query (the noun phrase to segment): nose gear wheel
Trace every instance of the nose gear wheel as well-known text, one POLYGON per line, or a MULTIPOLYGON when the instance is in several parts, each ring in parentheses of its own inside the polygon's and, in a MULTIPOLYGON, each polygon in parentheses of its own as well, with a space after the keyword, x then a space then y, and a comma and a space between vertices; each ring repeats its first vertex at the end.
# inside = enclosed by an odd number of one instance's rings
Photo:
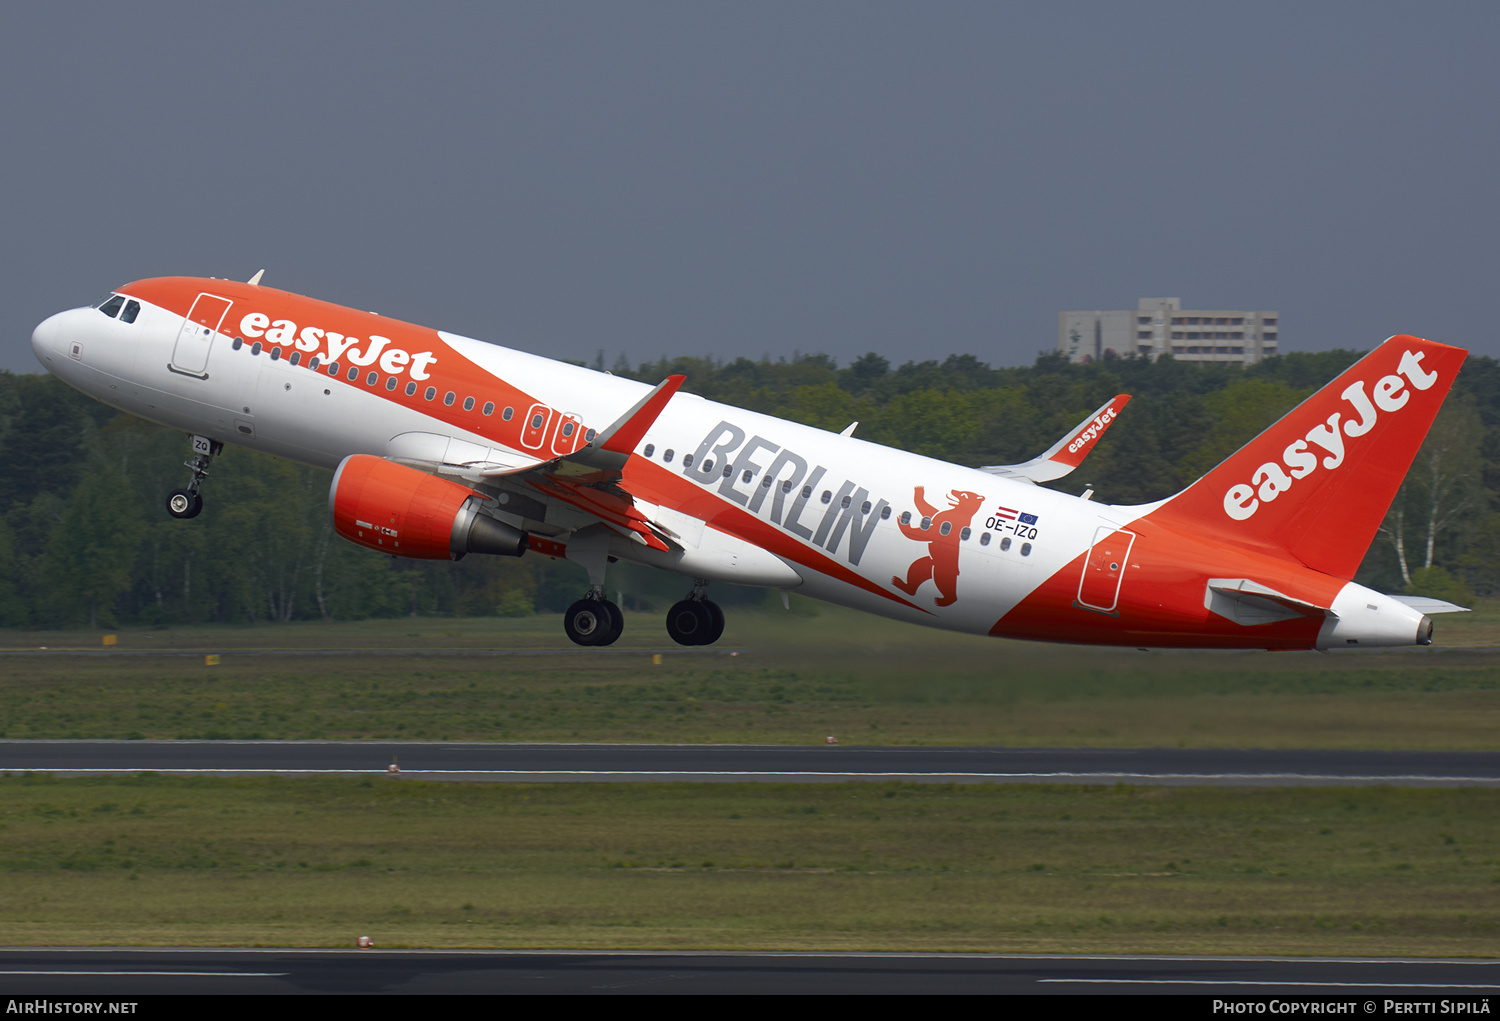
POLYGON ((166 509, 172 517, 180 519, 190 519, 195 517, 202 511, 203 501, 201 495, 194 491, 178 489, 172 492, 166 500, 166 509))

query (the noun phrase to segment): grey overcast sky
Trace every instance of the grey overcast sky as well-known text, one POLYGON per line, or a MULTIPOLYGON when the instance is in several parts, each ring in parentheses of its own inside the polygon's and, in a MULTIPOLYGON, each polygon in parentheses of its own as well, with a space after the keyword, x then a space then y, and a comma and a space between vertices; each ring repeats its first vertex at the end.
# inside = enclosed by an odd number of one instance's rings
POLYGON ((1 368, 39 372, 28 342, 34 323, 134 278, 172 274, 246 278, 264 266, 267 284, 556 357, 772 356, 825 351, 843 364, 871 350, 897 363, 969 352, 994 365, 1022 365, 1055 344, 1059 309, 1133 307, 1138 296, 1180 296, 1189 307, 1279 310, 1283 350, 1366 347, 1404 331, 1500 356, 1495 322, 1500 4, 1489 2, 923 2, 429 2, 83 3, 14 1, 0 6, 1 368))

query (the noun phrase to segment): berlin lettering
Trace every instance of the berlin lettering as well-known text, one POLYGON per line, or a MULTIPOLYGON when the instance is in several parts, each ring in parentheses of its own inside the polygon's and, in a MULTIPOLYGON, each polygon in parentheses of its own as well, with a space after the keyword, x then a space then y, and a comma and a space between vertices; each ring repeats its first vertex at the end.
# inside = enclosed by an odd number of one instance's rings
POLYGON ((701 485, 716 486, 720 496, 733 501, 755 514, 765 514, 773 524, 833 554, 848 535, 846 558, 851 565, 858 566, 879 520, 890 518, 890 505, 884 498, 872 501, 867 490, 846 479, 835 491, 830 485, 817 500, 826 507, 809 509, 828 471, 823 465, 810 465, 805 458, 758 435, 746 440, 744 429, 723 420, 706 435, 694 453, 683 458, 682 474, 701 485))

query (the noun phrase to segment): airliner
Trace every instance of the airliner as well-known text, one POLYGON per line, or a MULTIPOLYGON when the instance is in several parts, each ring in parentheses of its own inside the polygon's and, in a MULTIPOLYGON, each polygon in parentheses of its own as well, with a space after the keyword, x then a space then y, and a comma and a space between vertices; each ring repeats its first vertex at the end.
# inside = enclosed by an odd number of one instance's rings
POLYGON ((33 349, 46 369, 87 395, 190 436, 189 481, 164 499, 167 514, 189 520, 202 510, 202 486, 225 443, 332 469, 329 503, 332 527, 349 542, 395 557, 540 556, 574 561, 586 570, 589 587, 564 615, 564 631, 579 646, 608 646, 621 636, 624 619, 604 588, 608 565, 620 559, 678 573, 690 584, 665 618, 668 635, 685 646, 713 644, 723 634, 724 613, 707 595, 711 582, 767 587, 942 629, 1012 638, 1125 646, 1295 650, 1430 645, 1433 613, 1461 609, 1448 603, 1379 593, 1352 579, 1466 356, 1465 350, 1402 334, 1387 340, 1203 477, 1172 497, 1143 505, 1116 505, 1043 487, 1078 467, 1130 398, 1115 396, 1037 458, 1015 465, 964 468, 855 437, 856 423, 836 433, 716 403, 682 391, 683 376, 671 376, 655 386, 264 286, 259 272, 248 282, 186 277, 149 278, 118 288, 96 304, 54 314, 33 330, 33 349))

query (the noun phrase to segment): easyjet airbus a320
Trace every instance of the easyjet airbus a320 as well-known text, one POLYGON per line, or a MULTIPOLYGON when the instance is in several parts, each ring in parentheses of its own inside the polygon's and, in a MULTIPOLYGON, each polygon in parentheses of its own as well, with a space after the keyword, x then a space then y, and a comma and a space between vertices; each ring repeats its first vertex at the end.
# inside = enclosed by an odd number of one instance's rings
POLYGON ((1309 649, 1430 644, 1432 612, 1458 607, 1379 593, 1351 581, 1467 353, 1409 335, 1392 337, 1186 490, 1156 504, 1117 506, 1041 488, 1077 467, 1129 398, 1117 396, 1041 456, 1020 465, 967 468, 813 428, 681 394, 679 375, 652 386, 259 285, 251 282, 175 277, 132 282, 93 306, 58 313, 35 328, 32 346, 47 370, 100 401, 192 435, 191 481, 166 499, 169 514, 190 519, 202 508, 199 486, 225 442, 335 470, 328 499, 334 528, 349 541, 394 556, 456 559, 466 554, 563 557, 585 567, 592 587, 565 614, 565 632, 580 645, 610 645, 622 632, 621 611, 603 593, 607 563, 624 558, 691 578, 691 591, 667 614, 667 632, 684 646, 713 643, 725 620, 705 591, 711 580, 776 588, 934 627, 1007 637, 1145 647, 1309 649))

